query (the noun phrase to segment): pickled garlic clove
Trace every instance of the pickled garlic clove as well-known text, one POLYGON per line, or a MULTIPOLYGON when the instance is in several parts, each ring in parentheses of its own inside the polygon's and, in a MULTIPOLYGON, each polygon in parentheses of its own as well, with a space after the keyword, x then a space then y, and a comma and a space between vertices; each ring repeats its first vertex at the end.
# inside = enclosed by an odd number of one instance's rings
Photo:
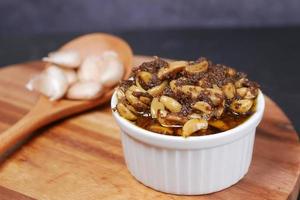
POLYGON ((199 130, 206 129, 208 128, 208 122, 206 120, 202 119, 191 119, 185 123, 182 129, 182 136, 186 137, 189 136, 195 132, 199 130))

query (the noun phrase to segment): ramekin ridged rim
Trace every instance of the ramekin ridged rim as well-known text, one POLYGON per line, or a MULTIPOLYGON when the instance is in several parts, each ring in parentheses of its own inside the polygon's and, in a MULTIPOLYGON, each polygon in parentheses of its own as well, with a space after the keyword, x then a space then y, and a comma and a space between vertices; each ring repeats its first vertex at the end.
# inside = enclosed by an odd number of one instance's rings
MULTIPOLYGON (((211 135, 201 136, 195 136, 184 138, 185 137, 176 136, 164 135, 149 131, 139 127, 127 120, 120 116, 117 111, 112 111, 114 117, 122 130, 132 137, 136 139, 145 143, 165 148, 186 149, 195 149, 210 148, 215 146, 222 145, 232 142, 240 138, 249 133, 248 129, 255 129, 258 125, 262 118, 265 106, 265 102, 263 94, 260 90, 257 99, 256 112, 246 121, 242 124, 232 129, 226 131, 211 135)), ((111 108, 115 108, 117 103, 116 92, 114 92, 111 101, 111 108)))

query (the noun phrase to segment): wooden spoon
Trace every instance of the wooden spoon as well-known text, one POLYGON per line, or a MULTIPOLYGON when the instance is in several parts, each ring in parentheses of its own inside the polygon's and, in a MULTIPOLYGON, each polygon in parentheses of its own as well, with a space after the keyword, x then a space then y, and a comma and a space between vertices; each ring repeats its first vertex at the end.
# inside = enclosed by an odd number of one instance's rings
MULTIPOLYGON (((103 96, 98 99, 87 101, 64 100, 54 101, 49 101, 45 96, 40 96, 36 104, 21 120, 4 132, 0 134, 0 158, 3 157, 6 152, 29 137, 36 130, 52 122, 80 112, 85 111, 109 101, 113 92, 113 88, 110 88, 105 91, 103 96)), ((88 55, 98 55, 105 51, 110 50, 117 52, 124 65, 125 71, 123 79, 128 79, 131 70, 133 59, 133 54, 131 48, 124 40, 112 35, 101 33, 95 33, 93 34, 88 34, 75 39, 62 46, 58 51, 69 50, 74 50, 80 53, 83 58, 88 55)))

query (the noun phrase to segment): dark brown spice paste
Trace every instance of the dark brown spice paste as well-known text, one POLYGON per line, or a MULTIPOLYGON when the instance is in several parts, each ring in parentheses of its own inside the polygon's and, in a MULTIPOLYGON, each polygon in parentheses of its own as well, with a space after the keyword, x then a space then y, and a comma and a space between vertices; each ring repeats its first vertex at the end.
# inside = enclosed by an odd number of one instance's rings
POLYGON ((246 74, 239 72, 232 68, 219 64, 214 64, 209 60, 205 58, 201 58, 195 61, 183 61, 167 62, 159 58, 155 57, 153 61, 146 62, 133 69, 130 79, 121 82, 117 92, 118 102, 116 109, 122 117, 134 122, 138 126, 151 131, 163 134, 183 136, 196 136, 213 134, 227 130, 235 127, 247 120, 255 110, 255 104, 259 89, 259 85, 247 78, 246 74))

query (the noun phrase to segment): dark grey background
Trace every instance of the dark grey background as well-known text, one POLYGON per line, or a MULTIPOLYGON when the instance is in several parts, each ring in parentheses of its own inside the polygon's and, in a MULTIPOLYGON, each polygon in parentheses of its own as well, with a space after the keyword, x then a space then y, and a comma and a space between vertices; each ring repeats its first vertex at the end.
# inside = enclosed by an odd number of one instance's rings
POLYGON ((208 27, 250 27, 283 26, 300 25, 300 0, 0 0, 0 34, 4 34, 8 35, 56 33, 98 31, 113 31, 156 28, 161 28, 208 27))
POLYGON ((135 53, 182 59, 195 59, 200 56, 207 56, 216 62, 230 65, 248 73, 250 77, 260 83, 264 92, 270 96, 281 106, 291 119, 299 133, 300 127, 299 105, 300 99, 300 87, 298 83, 300 72, 300 0, 148 0, 48 0, 0 0, 0 66, 21 62, 38 59, 59 47, 60 45, 78 35, 90 32, 104 31, 116 34, 124 38, 131 44, 135 53))
POLYGON ((300 0, 150 0, 53 0, 49 1, 37 0, 0 0, 0 66, 37 59, 58 48, 60 45, 78 35, 90 32, 104 31, 116 34, 126 39, 131 45, 137 54, 155 55, 174 58, 195 59, 200 56, 206 56, 217 62, 233 66, 249 74, 250 78, 256 80, 261 84, 263 91, 276 101, 285 111, 291 119, 299 133, 300 127, 299 107, 300 97, 300 87, 298 83, 300 72, 300 0))
MULTIPOLYGON (((299 82, 300 72, 300 27, 283 28, 280 27, 276 28, 227 28, 201 29, 197 28, 187 29, 141 30, 123 31, 113 32, 122 37, 129 42, 136 54, 155 55, 172 58, 183 59, 195 59, 201 56, 205 56, 218 63, 222 63, 229 65, 247 73, 251 79, 255 80, 261 85, 263 92, 276 101, 287 114, 294 124, 299 134, 300 128, 300 108, 299 104, 300 100, 300 86, 299 82)), ((3 65, 37 59, 56 49, 65 42, 81 34, 75 34, 67 33, 69 34, 54 34, 27 36, 8 36, 0 38, 1 49, 0 50, 0 66, 3 65)))

